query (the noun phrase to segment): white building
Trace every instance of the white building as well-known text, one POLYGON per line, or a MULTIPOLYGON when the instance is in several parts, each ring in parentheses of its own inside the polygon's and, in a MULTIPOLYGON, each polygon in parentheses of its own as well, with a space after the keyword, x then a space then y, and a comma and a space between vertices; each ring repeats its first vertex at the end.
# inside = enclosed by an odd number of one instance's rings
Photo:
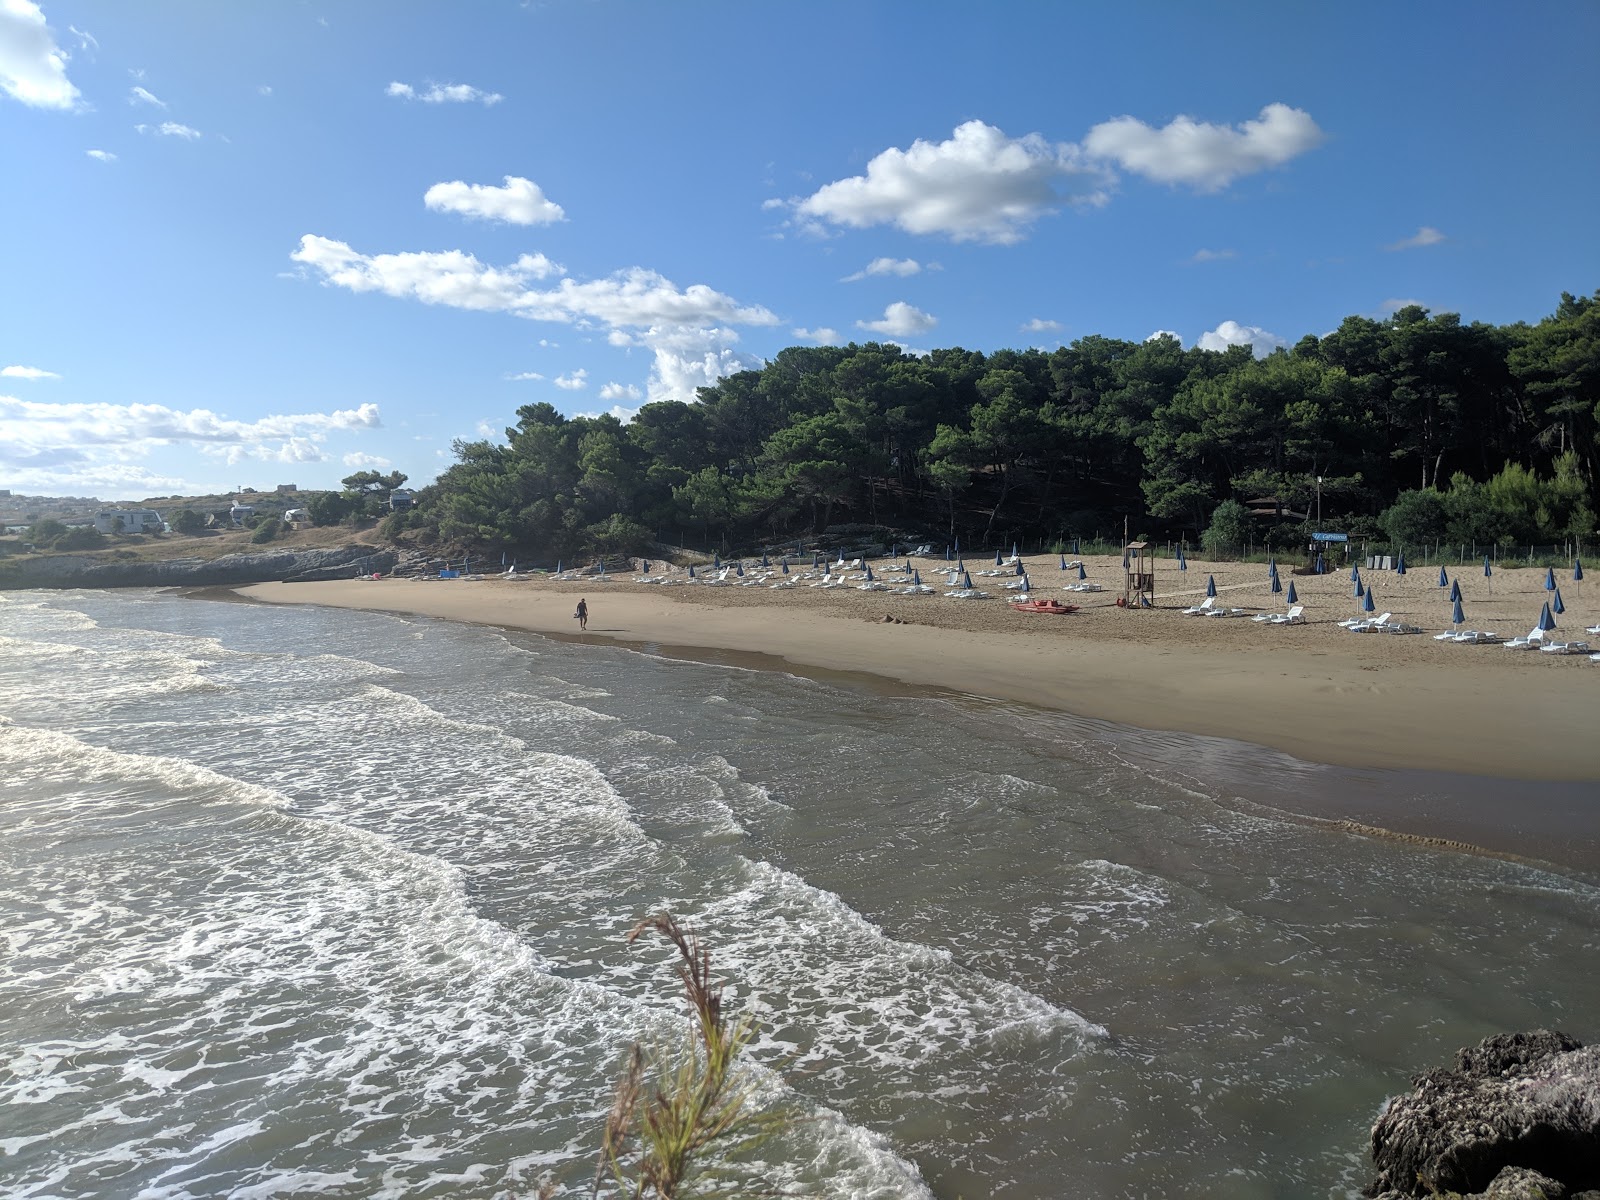
POLYGON ((93 519, 94 528, 101 533, 131 533, 138 534, 163 531, 166 525, 158 511, 147 509, 111 509, 98 512, 93 519))

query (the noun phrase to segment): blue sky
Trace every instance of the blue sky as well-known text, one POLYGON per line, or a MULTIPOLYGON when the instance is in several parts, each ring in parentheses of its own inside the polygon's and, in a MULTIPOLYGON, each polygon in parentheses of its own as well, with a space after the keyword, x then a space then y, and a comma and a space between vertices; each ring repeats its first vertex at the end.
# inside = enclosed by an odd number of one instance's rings
POLYGON ((796 344, 889 340, 911 349, 1055 346, 1093 333, 1136 340, 1167 329, 1191 346, 1250 340, 1260 351, 1410 302, 1488 322, 1537 321, 1567 292, 1598 288, 1600 6, 1589 4, 1048 4, 655 2, 405 3, 317 0, 0 0, 0 206, 5 286, 0 295, 0 488, 122 498, 289 483, 326 488, 356 468, 400 469, 422 484, 451 462, 450 441, 500 435, 520 405, 546 400, 566 413, 630 412, 649 399, 692 399, 695 387, 796 344))

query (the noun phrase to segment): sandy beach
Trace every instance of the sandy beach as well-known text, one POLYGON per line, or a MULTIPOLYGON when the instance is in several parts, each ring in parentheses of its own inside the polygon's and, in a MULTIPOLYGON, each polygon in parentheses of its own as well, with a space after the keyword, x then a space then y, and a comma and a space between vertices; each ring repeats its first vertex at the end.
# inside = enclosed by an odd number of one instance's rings
MULTIPOLYGON (((1184 573, 1169 559, 1158 560, 1155 610, 1119 609, 1121 559, 1085 557, 1086 577, 1106 585, 1101 593, 1063 592, 1077 572, 1061 572, 1055 555, 1024 558, 1036 594, 1082 605, 1075 615, 1031 615, 1010 610, 1003 578, 980 578, 973 563, 974 582, 996 598, 980 602, 806 586, 647 586, 627 577, 562 581, 546 577, 433 580, 365 580, 249 586, 238 591, 251 600, 393 611, 530 630, 563 637, 580 636, 571 613, 580 596, 590 604, 588 636, 697 657, 710 650, 770 656, 769 665, 802 673, 853 673, 1051 708, 1137 727, 1227 737, 1278 749, 1307 760, 1355 767, 1414 768, 1517 780, 1600 781, 1600 742, 1593 736, 1600 666, 1582 657, 1433 641, 1432 634, 1448 628, 1450 612, 1435 566, 1363 574, 1377 591, 1378 610, 1425 629, 1422 635, 1353 634, 1335 623, 1360 613, 1347 572, 1293 578, 1307 623, 1293 626, 1181 614, 1203 597, 1208 575, 1215 576, 1220 602, 1254 611, 1284 611, 1283 596, 1271 596, 1262 564, 1211 563, 1191 558, 1184 573)), ((1547 597, 1543 569, 1498 569, 1489 580, 1475 567, 1458 574, 1469 628, 1493 630, 1504 637, 1528 632, 1547 597)), ((1576 637, 1600 619, 1600 606, 1567 578, 1558 633, 1576 637)), ((915 559, 929 583, 942 563, 915 559)))

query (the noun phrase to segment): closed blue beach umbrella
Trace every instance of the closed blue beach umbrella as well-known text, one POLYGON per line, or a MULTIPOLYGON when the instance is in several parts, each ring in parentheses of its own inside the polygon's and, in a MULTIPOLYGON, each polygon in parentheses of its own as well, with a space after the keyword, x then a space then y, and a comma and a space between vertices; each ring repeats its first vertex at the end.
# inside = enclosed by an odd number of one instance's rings
POLYGON ((1015 570, 1015 574, 1022 576, 1026 574, 1023 564, 1019 561, 1016 565, 1015 570))
POLYGON ((1452 625, 1458 627, 1464 623, 1464 615, 1461 602, 1458 596, 1454 602, 1452 612, 1452 625))
POLYGON ((1350 578, 1352 582, 1359 580, 1359 564, 1352 564, 1350 578))
POLYGON ((1298 598, 1294 583, 1292 579, 1288 586, 1286 598, 1286 602, 1291 605, 1298 603, 1298 598))
POLYGON ((1550 604, 1546 603, 1543 607, 1540 619, 1537 627, 1542 631, 1548 632, 1556 628, 1556 622, 1552 613, 1550 604))
POLYGON ((714 552, 714 568, 720 569, 722 565, 719 554, 714 552))
POLYGON ((867 582, 874 582, 874 577, 870 563, 866 567, 865 577, 867 582))
POLYGON ((1122 565, 1125 570, 1130 566, 1130 555, 1126 548, 1122 561, 1122 565))
POLYGON ((1016 558, 1020 557, 1019 552, 1018 543, 1013 542, 1012 557, 1016 558))
POLYGON ((1022 583, 1019 590, 1025 593, 1031 590, 1028 578, 1025 573, 1022 577, 1022 583))
POLYGON ((1554 578, 1553 567, 1547 569, 1547 575, 1543 586, 1546 591, 1554 591, 1557 585, 1554 578))
POLYGON ((503 570, 507 565, 507 555, 505 551, 502 551, 501 566, 503 570))
POLYGON ((1449 580, 1445 569, 1441 564, 1437 586, 1443 588, 1449 586, 1449 580))
POLYGON ((945 556, 945 562, 953 561, 954 557, 951 546, 947 544, 945 556))
POLYGON ((1556 614, 1561 614, 1565 612, 1565 607, 1560 594, 1559 588, 1554 590, 1551 605, 1552 611, 1556 614))
POLYGON ((1583 571, 1580 560, 1575 559, 1573 571, 1573 580, 1576 582, 1581 582, 1583 578, 1583 571))
POLYGON ((973 585, 970 574, 971 573, 963 571, 963 588, 967 590, 973 590, 973 585))
POLYGON ((1283 589, 1280 578, 1275 572, 1271 577, 1270 583, 1271 593, 1276 594, 1282 593, 1283 589))
POLYGON ((1003 556, 1001 550, 997 548, 995 555, 995 565, 998 566, 1003 565, 1003 556))
POLYGON ((1448 598, 1453 601, 1458 602, 1462 599, 1462 594, 1460 589, 1459 580, 1456 580, 1451 583, 1450 593, 1448 598))
POLYGON ((1366 591, 1363 599, 1362 608, 1364 612, 1374 612, 1376 607, 1373 590, 1369 588, 1366 591))
POLYGON ((648 574, 650 570, 650 560, 642 560, 641 573, 648 574))
POLYGON ((1486 555, 1484 559, 1484 564, 1483 573, 1486 578, 1491 577, 1493 573, 1489 556, 1486 555))
POLYGON ((1077 567, 1077 578, 1081 581, 1086 579, 1086 569, 1080 561, 1077 567))
POLYGON ((1059 556, 1059 570, 1064 572, 1069 568, 1064 554, 1059 556))
POLYGON ((1185 554, 1181 545, 1177 552, 1178 568, 1181 571, 1186 572, 1188 568, 1185 554))
POLYGON ((1403 552, 1397 556, 1395 571, 1397 575, 1403 575, 1407 573, 1403 552))
POLYGON ((697 577, 695 567, 691 564, 688 568, 688 577, 692 579, 697 577))
POLYGON ((912 581, 914 585, 919 587, 923 585, 920 576, 920 571, 913 569, 912 581))
POLYGON ((744 572, 742 564, 736 564, 735 569, 736 576, 743 578, 744 572))
POLYGON ((1206 588, 1206 595, 1211 598, 1215 598, 1217 594, 1217 590, 1214 580, 1214 576, 1208 575, 1208 580, 1206 588))
POLYGON ((761 565, 765 568, 771 565, 767 554, 764 552, 762 556, 761 565))
POLYGON ((960 554, 959 538, 957 537, 954 541, 954 550, 957 557, 959 560, 960 554))
POLYGON ((780 562, 782 574, 787 575, 791 572, 790 571, 786 558, 780 562))
POLYGON ((1360 579, 1357 579, 1354 590, 1354 594, 1357 599, 1365 595, 1365 589, 1363 583, 1360 579))
POLYGON ((820 555, 814 550, 812 566, 814 569, 820 566, 820 555))

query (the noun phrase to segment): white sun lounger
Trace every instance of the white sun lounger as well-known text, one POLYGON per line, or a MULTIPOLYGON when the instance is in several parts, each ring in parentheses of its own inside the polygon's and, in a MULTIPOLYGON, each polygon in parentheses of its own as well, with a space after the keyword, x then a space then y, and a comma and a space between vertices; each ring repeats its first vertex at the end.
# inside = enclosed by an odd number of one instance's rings
POLYGON ((1512 650, 1524 650, 1535 649, 1542 645, 1544 638, 1544 631, 1536 627, 1524 636, 1511 639, 1503 643, 1504 648, 1512 650))
POLYGON ((1270 614, 1269 623, 1280 624, 1305 624, 1304 611, 1304 606, 1296 605, 1291 607, 1285 614, 1270 614))
POLYGON ((1547 642, 1539 647, 1541 652, 1551 654, 1587 654, 1590 650, 1590 644, 1585 641, 1562 641, 1560 642, 1547 642))
POLYGON ((1182 615, 1206 615, 1215 607, 1215 598, 1207 596, 1200 604, 1180 610, 1182 615))
POLYGON ((1390 623, 1393 613, 1386 612, 1375 618, 1358 619, 1344 627, 1353 632, 1372 632, 1379 631, 1390 623))

